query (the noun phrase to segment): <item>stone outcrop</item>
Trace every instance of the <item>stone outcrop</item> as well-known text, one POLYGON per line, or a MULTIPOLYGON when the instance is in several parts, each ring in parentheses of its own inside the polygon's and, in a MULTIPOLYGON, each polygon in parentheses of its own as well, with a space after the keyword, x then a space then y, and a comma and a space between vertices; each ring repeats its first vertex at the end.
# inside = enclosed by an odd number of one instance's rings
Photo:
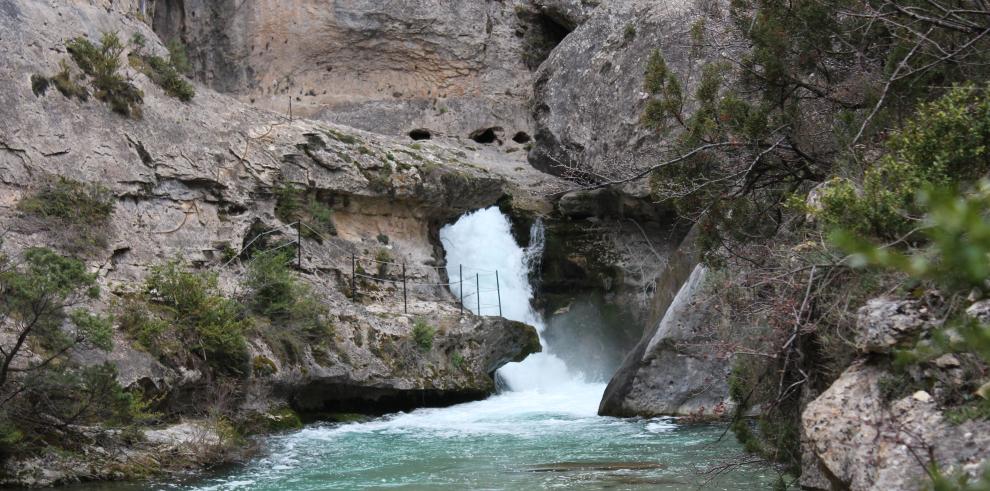
POLYGON ((544 335, 555 354, 574 366, 582 366, 587 375, 608 379, 644 334, 645 326, 652 326, 655 318, 650 306, 668 258, 675 250, 686 232, 673 213, 644 196, 608 189, 574 191, 561 196, 553 213, 544 218, 546 229, 546 244, 537 283, 539 304, 546 320, 544 335))
POLYGON ((721 322, 712 304, 712 295, 705 290, 706 269, 697 263, 692 242, 693 235, 689 235, 679 250, 673 254, 661 275, 661 283, 654 298, 654 311, 659 313, 658 319, 627 356, 609 383, 599 409, 599 415, 632 416, 687 415, 706 418, 726 416, 730 407, 727 383, 731 361, 714 350, 719 344, 717 325, 721 322))
MULTIPOLYGON (((647 61, 654 49, 660 49, 670 70, 680 79, 685 94, 693 93, 706 59, 692 53, 691 28, 701 21, 712 37, 724 42, 729 38, 720 30, 718 18, 688 1, 657 2, 650 0, 630 0, 604 3, 592 11, 585 21, 564 39, 538 71, 534 85, 533 115, 536 129, 536 145, 530 153, 530 162, 536 167, 551 173, 582 176, 596 181, 601 176, 621 174, 656 163, 661 157, 666 138, 640 124, 641 115, 648 99, 643 87, 647 61)), ((575 2, 549 2, 568 5, 575 2)))
POLYGON ((260 107, 287 114, 291 103, 293 114, 313 117, 385 134, 406 135, 413 130, 426 130, 433 136, 454 136, 465 138, 491 128, 508 144, 517 132, 531 132, 526 104, 531 92, 531 72, 524 63, 526 32, 542 28, 517 13, 525 1, 446 2, 435 0, 404 0, 386 3, 377 0, 335 1, 310 0, 277 4, 223 0, 155 0, 151 17, 154 28, 165 40, 176 38, 187 44, 198 77, 212 87, 260 107))
POLYGON ((983 421, 968 421, 958 425, 948 424, 929 393, 920 391, 894 401, 883 401, 880 385, 887 372, 880 368, 858 363, 849 368, 822 394, 808 405, 802 415, 804 444, 812 454, 802 462, 806 470, 802 476, 802 485, 809 489, 850 489, 854 491, 871 490, 918 489, 927 481, 926 469, 932 457, 945 472, 976 473, 990 454, 990 423, 983 421), (824 474, 826 479, 811 479, 824 474))
POLYGON ((919 301, 882 298, 876 298, 868 301, 857 313, 857 335, 855 340, 856 348, 863 353, 888 353, 896 347, 917 339, 918 335, 932 328, 934 322, 928 310, 919 301))

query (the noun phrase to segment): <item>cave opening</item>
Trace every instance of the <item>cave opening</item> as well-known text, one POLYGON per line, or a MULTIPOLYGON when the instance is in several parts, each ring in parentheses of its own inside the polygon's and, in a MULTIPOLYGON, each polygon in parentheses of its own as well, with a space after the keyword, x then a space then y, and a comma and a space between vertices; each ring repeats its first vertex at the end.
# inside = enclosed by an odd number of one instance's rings
POLYGON ((519 131, 513 136, 512 140, 519 144, 524 144, 530 142, 531 138, 529 134, 523 131, 519 131))
POLYGON ((530 70, 535 70, 547 59, 552 51, 573 31, 573 27, 569 27, 545 12, 529 10, 521 10, 518 15, 523 27, 523 61, 530 70))
POLYGON ((476 130, 469 135, 469 138, 478 143, 483 144, 489 144, 497 142, 501 143, 497 134, 502 131, 502 127, 489 127, 476 130))
POLYGON ((432 137, 432 132, 428 129, 422 128, 418 128, 410 131, 407 135, 413 140, 417 141, 426 140, 430 140, 432 137))

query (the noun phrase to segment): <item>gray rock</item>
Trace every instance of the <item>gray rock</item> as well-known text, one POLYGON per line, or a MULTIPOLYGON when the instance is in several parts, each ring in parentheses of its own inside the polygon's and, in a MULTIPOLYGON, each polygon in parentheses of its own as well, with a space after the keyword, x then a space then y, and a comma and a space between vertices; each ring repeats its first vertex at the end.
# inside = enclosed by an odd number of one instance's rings
MULTIPOLYGON (((335 316, 334 370, 347 373, 352 391, 417 390, 453 391, 479 398, 493 389, 490 373, 507 360, 515 359, 532 349, 533 328, 466 316, 462 326, 455 308, 442 306, 453 299, 448 290, 435 287, 409 299, 414 311, 450 328, 437 334, 436 344, 447 350, 424 353, 411 348, 402 358, 372 347, 382 348, 386 339, 407 344, 413 316, 391 316, 402 311, 402 296, 395 285, 376 288, 384 300, 365 304, 350 301, 342 292, 350 273, 350 250, 373 257, 381 246, 378 235, 388 235, 390 256, 406 262, 408 279, 421 283, 444 283, 444 273, 435 267, 440 249, 434 230, 463 212, 493 204, 505 193, 505 179, 467 161, 469 157, 456 147, 428 142, 415 146, 387 137, 318 121, 294 119, 243 104, 196 84, 196 98, 185 104, 167 95, 147 77, 126 65, 122 70, 144 94, 142 119, 122 118, 101 101, 68 99, 53 88, 42 94, 32 93, 31 75, 54 75, 65 58, 64 41, 80 35, 97 40, 104 31, 116 31, 124 41, 139 32, 147 39, 145 52, 164 54, 166 50, 146 24, 101 4, 14 0, 0 14, 0 57, 2 61, 0 101, 0 223, 11 224, 3 245, 12 254, 28 246, 57 244, 60 231, 25 220, 15 206, 44 175, 57 175, 104 184, 118 200, 106 231, 108 246, 92 253, 86 261, 106 289, 122 295, 138 290, 150 267, 177 256, 220 273, 220 285, 233 296, 241 279, 239 266, 218 267, 224 246, 238 248, 253 237, 251 227, 270 229, 285 225, 275 216, 274 186, 286 182, 313 189, 333 212, 337 235, 322 242, 304 239, 302 278, 335 316), (470 345, 461 352, 468 371, 449 362, 458 339, 470 345)), ((117 349, 109 354, 85 354, 87 363, 114 362, 119 368, 123 385, 179 390, 203 386, 204 366, 164 366, 146 354, 129 348, 128 341, 118 333, 117 349)), ((281 360, 280 383, 294 387, 310 383, 301 365, 281 360)), ((109 294, 96 310, 111 311, 109 294)))
POLYGON ((687 415, 709 417, 724 416, 731 407, 727 384, 731 360, 714 350, 719 345, 716 310, 712 308, 713 297, 704 287, 706 269, 698 264, 694 243, 696 232, 692 231, 669 259, 661 274, 652 302, 651 312, 655 320, 609 382, 599 408, 600 415, 624 416, 687 415))
POLYGON ((533 116, 536 130, 536 144, 529 156, 531 164, 542 170, 561 175, 574 175, 596 180, 628 174, 658 162, 671 135, 662 135, 641 125, 641 115, 649 98, 643 87, 647 60, 654 49, 659 49, 665 58, 669 69, 681 79, 684 94, 693 94, 706 58, 692 53, 690 29, 695 22, 703 20, 712 37, 727 45, 730 38, 721 25, 724 21, 688 0, 658 2, 651 0, 629 0, 603 3, 557 47, 539 69, 534 86, 533 116))
MULTIPOLYGON (((838 486, 856 491, 874 490, 917 489, 925 483, 929 455, 933 456, 945 472, 972 472, 990 457, 990 423, 983 421, 970 421, 957 425, 948 425, 929 394, 922 391, 889 404, 881 399, 879 382, 887 373, 880 368, 859 364, 849 368, 823 393, 806 407, 802 415, 802 427, 806 444, 814 458, 804 459, 803 466, 821 465, 838 486)), ((820 485, 809 481, 809 488, 820 489, 820 485)))
POLYGON ((860 308, 857 314, 857 332, 855 343, 858 350, 863 353, 888 353, 895 347, 912 341, 919 334, 933 327, 933 321, 929 312, 920 302, 913 300, 905 300, 885 298, 876 298, 868 301, 866 305, 860 308))
POLYGON ((435 135, 467 137, 475 130, 501 127, 509 139, 518 131, 531 132, 527 110, 532 74, 523 63, 524 41, 514 33, 530 28, 515 12, 524 1, 449 2, 438 0, 363 0, 340 2, 308 0, 272 6, 231 0, 157 1, 153 25, 164 40, 180 35, 189 47, 197 77, 216 89, 263 108, 287 114, 290 106, 295 116, 312 117, 380 133, 406 136, 412 129, 428 129, 435 135))
POLYGON ((983 323, 990 323, 990 300, 981 300, 970 305, 966 310, 967 315, 983 323))

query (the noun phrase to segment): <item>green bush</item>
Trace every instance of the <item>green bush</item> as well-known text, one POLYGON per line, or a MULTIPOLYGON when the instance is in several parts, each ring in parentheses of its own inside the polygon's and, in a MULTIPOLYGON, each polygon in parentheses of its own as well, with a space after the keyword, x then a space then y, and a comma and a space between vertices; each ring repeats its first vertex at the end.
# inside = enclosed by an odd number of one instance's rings
POLYGON ((78 37, 67 43, 66 47, 70 55, 77 65, 84 73, 92 78, 96 98, 109 104, 113 111, 126 116, 140 117, 144 94, 120 73, 122 53, 125 47, 115 32, 106 32, 102 35, 99 47, 82 37, 78 37))
POLYGON ((295 272, 288 266, 292 259, 291 252, 281 251, 271 251, 258 254, 249 263, 247 277, 245 283, 249 290, 248 303, 253 311, 268 318, 280 328, 298 334, 301 339, 309 343, 325 341, 333 337, 333 328, 329 321, 329 312, 326 306, 314 296, 309 286, 299 281, 295 272))
POLYGON ((182 74, 186 74, 190 72, 192 68, 188 58, 186 47, 179 39, 173 39, 168 42, 166 46, 169 52, 169 59, 170 65, 174 67, 175 70, 182 74))
POLYGON ((146 75, 169 95, 185 102, 192 100, 195 95, 195 90, 190 82, 180 73, 172 62, 161 57, 149 55, 134 55, 129 58, 132 66, 146 75))
POLYGON ((59 176, 44 183, 40 189, 32 195, 23 199, 17 204, 20 211, 44 218, 58 220, 67 224, 97 225, 106 222, 111 216, 115 203, 114 195, 104 186, 94 183, 86 183, 59 176))
POLYGON ((424 319, 416 319, 414 325, 412 333, 414 342, 416 343, 418 347, 424 351, 428 351, 432 348, 436 330, 433 326, 429 325, 424 319))
POLYGON ((244 334, 249 324, 238 303, 219 294, 216 274, 205 272, 194 273, 185 270, 184 264, 179 261, 171 261, 153 268, 145 284, 146 298, 158 308, 159 320, 151 320, 137 324, 139 342, 142 337, 151 343, 150 349, 158 351, 167 346, 167 336, 177 336, 178 342, 171 345, 173 349, 186 350, 201 357, 206 363, 219 372, 230 375, 245 375, 248 370, 248 349, 244 334), (169 326, 169 330, 161 330, 161 322, 169 326))
POLYGON ((888 141, 888 153, 864 173, 861 186, 848 179, 835 179, 825 189, 819 214, 827 225, 844 229, 858 234, 887 239, 899 238, 918 228, 923 209, 915 198, 918 190, 959 186, 966 187, 990 171, 990 90, 986 87, 963 86, 954 89, 938 100, 921 106, 916 116, 888 141))
POLYGON ((68 98, 76 98, 82 101, 88 100, 89 96, 88 90, 73 79, 68 65, 63 59, 60 63, 60 70, 50 81, 62 95, 68 98))
POLYGON ((115 196, 106 188, 96 183, 86 183, 63 177, 53 177, 45 181, 34 193, 23 198, 18 204, 18 208, 24 215, 45 222, 45 226, 51 240, 63 251, 75 255, 88 255, 106 248, 107 242, 109 221, 115 205, 115 196))
POLYGON ((302 227, 302 235, 307 238, 322 242, 320 235, 332 236, 337 234, 333 221, 333 209, 319 199, 318 194, 315 189, 300 189, 291 184, 285 184, 275 187, 276 202, 275 211, 276 216, 284 222, 289 223, 300 221, 307 225, 302 227))

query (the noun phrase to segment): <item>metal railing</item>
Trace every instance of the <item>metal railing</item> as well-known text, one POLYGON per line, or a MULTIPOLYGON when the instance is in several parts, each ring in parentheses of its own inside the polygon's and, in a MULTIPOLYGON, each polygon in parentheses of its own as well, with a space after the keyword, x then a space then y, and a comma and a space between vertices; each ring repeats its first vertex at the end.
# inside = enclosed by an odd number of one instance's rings
MULTIPOLYGON (((303 222, 297 221, 259 233, 219 267, 225 268, 238 259, 264 237, 289 230, 296 232, 294 240, 283 242, 276 246, 258 252, 270 252, 296 245, 295 261, 297 269, 303 271, 303 228, 321 239, 324 244, 350 257, 350 298, 353 303, 358 301, 360 285, 359 281, 393 285, 396 289, 401 291, 404 313, 409 313, 409 298, 410 290, 419 287, 444 287, 455 298, 462 316, 467 301, 474 297, 477 315, 482 315, 484 309, 497 309, 498 315, 502 317, 502 308, 499 271, 489 270, 458 265, 458 277, 456 281, 450 279, 446 282, 426 282, 416 281, 408 276, 405 262, 386 261, 358 254, 356 250, 338 245, 332 240, 303 222), (378 276, 366 273, 361 264, 362 262, 400 269, 401 273, 397 278, 389 278, 383 274, 378 276), (465 293, 465 269, 474 272, 474 292, 465 293), (495 293, 496 303, 482 304, 482 296, 486 293, 495 293), (482 289, 482 278, 494 278, 494 288, 482 289), (458 294, 453 294, 456 285, 458 294)), ((341 272, 345 272, 347 268, 331 257, 326 257, 328 261, 341 272)), ((428 269, 443 271, 446 267, 424 266, 428 269)), ((470 275, 466 284, 470 285, 470 275)))

